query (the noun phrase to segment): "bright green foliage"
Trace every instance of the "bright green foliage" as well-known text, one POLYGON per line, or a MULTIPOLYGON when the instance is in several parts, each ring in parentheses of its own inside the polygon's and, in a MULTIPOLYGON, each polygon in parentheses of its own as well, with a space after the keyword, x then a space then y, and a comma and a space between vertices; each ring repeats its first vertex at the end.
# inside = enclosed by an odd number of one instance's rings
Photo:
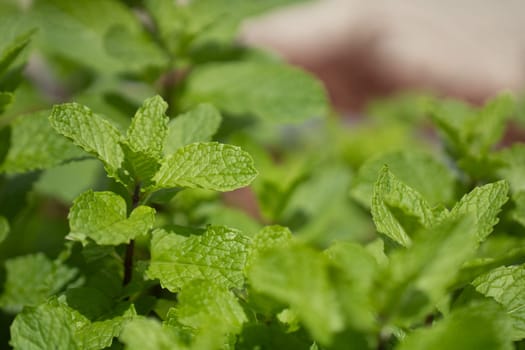
POLYGON ((399 180, 420 193, 422 197, 432 205, 447 204, 454 200, 455 194, 455 183, 456 179, 451 170, 433 156, 425 152, 411 150, 409 151, 400 151, 384 153, 370 159, 360 167, 357 176, 354 180, 351 191, 351 195, 363 205, 370 206, 373 192, 374 185, 377 179, 377 175, 385 164, 389 169, 399 180))
POLYGON ((377 299, 382 305, 383 311, 401 323, 412 322, 431 310, 440 300, 446 296, 447 289, 455 282, 456 275, 463 263, 473 256, 478 245, 478 239, 476 229, 471 218, 467 216, 460 220, 440 225, 420 234, 414 241, 411 247, 405 250, 395 250, 389 257, 389 263, 384 269, 382 278, 386 287, 377 290, 377 299))
POLYGON ((122 315, 101 321, 91 322, 81 314, 70 307, 61 300, 52 299, 36 308, 26 308, 11 326, 11 345, 16 349, 35 349, 43 350, 52 348, 67 350, 71 349, 94 350, 103 349, 111 345, 114 337, 119 336, 125 322, 134 317, 136 313, 133 307, 125 311, 122 315))
POLYGON ((487 296, 492 298, 501 304, 511 319, 513 328, 512 335, 512 339, 517 340, 525 339, 525 268, 522 264, 521 266, 502 266, 491 271, 475 279, 472 283, 475 287, 477 291, 487 296))
POLYGON ((501 138, 505 125, 505 120, 510 116, 514 109, 514 101, 510 94, 502 94, 487 103, 482 109, 478 110, 456 101, 446 101, 433 105, 431 109, 432 119, 442 133, 449 146, 454 153, 463 156, 469 156, 478 157, 486 155, 492 146, 501 138))
POLYGON ((203 67, 195 71, 190 75, 186 92, 183 98, 183 105, 190 106, 203 102, 212 103, 226 113, 239 116, 246 115, 251 115, 275 122, 298 121, 308 118, 324 116, 327 112, 327 102, 321 85, 305 73, 297 69, 284 68, 280 65, 273 64, 248 62, 243 64, 238 63, 216 64, 203 67))
POLYGON ((263 254, 255 261, 248 272, 250 285, 257 291, 263 293, 289 305, 316 339, 325 344, 330 344, 333 334, 343 329, 343 319, 336 300, 336 296, 330 284, 327 266, 327 261, 324 256, 305 246, 297 245, 291 245, 287 247, 273 249, 263 254))
POLYGON ((126 243, 138 236, 146 234, 153 226, 155 219, 155 210, 147 206, 139 206, 133 209, 128 218, 125 200, 118 195, 112 192, 94 192, 89 190, 78 197, 74 202, 68 217, 70 222, 70 231, 69 238, 80 241, 87 245, 88 239, 90 239, 101 245, 115 245, 126 243))
POLYGON ((466 215, 474 215, 476 228, 477 233, 480 241, 484 240, 492 231, 493 227, 497 224, 499 220, 497 216, 501 210, 501 207, 507 202, 508 198, 509 184, 505 181, 500 181, 475 188, 469 193, 462 197, 460 201, 455 205, 447 216, 451 218, 457 218, 466 215))
POLYGON ((245 313, 236 298, 228 289, 203 280, 195 280, 184 286, 178 296, 179 303, 176 309, 173 309, 173 315, 168 314, 169 318, 175 318, 176 322, 184 326, 186 330, 192 333, 194 339, 193 348, 219 348, 228 341, 228 336, 240 333, 243 325, 247 320, 245 313), (202 347, 205 343, 206 347, 202 347))
POLYGON ((513 98, 503 93, 480 108, 415 92, 371 102, 358 122, 332 117, 324 87, 312 76, 259 49, 247 47, 236 32, 245 18, 297 0, 144 0, 48 0, 34 1, 2 0, 0 8, 0 264, 0 348, 29 349, 241 350, 264 349, 382 350, 443 349, 523 349, 525 342, 524 286, 525 240, 525 147, 504 136, 509 125, 518 126, 513 98))
POLYGON ((414 350, 425 349, 432 350, 449 349, 453 350, 476 349, 499 350, 507 350, 514 349, 509 338, 510 324, 502 311, 497 305, 487 302, 482 303, 475 303, 466 307, 454 311, 450 316, 443 320, 438 321, 430 328, 417 331, 405 338, 397 349, 402 350, 414 350))
POLYGON ((200 104, 186 113, 178 116, 169 122, 168 129, 168 135, 165 142, 164 149, 165 154, 169 155, 175 152, 179 148, 195 142, 205 142, 210 141, 212 137, 217 131, 221 123, 222 118, 220 114, 213 105, 207 104, 200 104))
POLYGON ((187 283, 196 279, 203 279, 227 288, 241 287, 244 281, 243 272, 247 257, 249 246, 249 239, 236 230, 224 227, 209 226, 203 235, 193 235, 186 237, 162 230, 156 230, 153 234, 151 245, 151 261, 147 274, 151 278, 158 278, 162 286, 174 292, 179 290, 187 283))
POLYGON ((42 254, 38 253, 33 255, 22 256, 7 260, 5 264, 7 275, 3 293, 0 296, 0 307, 6 311, 12 313, 20 312, 24 306, 36 306, 43 302, 50 296, 58 292, 79 273, 77 269, 71 268, 64 265, 58 261, 52 261, 42 254))
POLYGON ((138 318, 126 323, 119 339, 126 345, 126 350, 170 350, 187 349, 184 345, 180 343, 175 331, 169 326, 162 326, 157 320, 142 318, 138 318))
POLYGON ((87 107, 74 103, 68 103, 54 107, 50 117, 51 126, 59 133, 67 137, 87 152, 94 155, 103 162, 107 171, 110 176, 117 177, 117 172, 124 158, 124 155, 119 143, 122 137, 117 128, 101 117, 95 114, 87 107))
POLYGON ((0 244, 5 240, 9 233, 10 227, 9 228, 9 223, 5 217, 0 216, 0 244))
POLYGON ((160 158, 162 154, 164 140, 168 130, 167 125, 168 119, 165 115, 168 105, 159 95, 146 100, 142 106, 137 112, 132 121, 127 133, 127 142, 134 151, 141 152, 160 158))
POLYGON ((253 161, 249 154, 243 151, 238 147, 230 145, 221 144, 214 142, 208 143, 194 143, 178 149, 175 153, 164 160, 160 169, 156 174, 154 178, 156 188, 186 187, 191 188, 201 188, 219 191, 230 191, 247 185, 254 179, 257 174, 253 164, 253 161))
POLYGON ((418 192, 401 182, 389 171, 388 167, 385 166, 381 171, 374 187, 371 210, 378 232, 385 234, 396 242, 404 246, 410 245, 411 240, 406 231, 417 229, 415 225, 414 221, 418 223, 423 227, 427 228, 431 226, 434 220, 434 215, 432 210, 429 205, 418 192))
POLYGON ((11 125, 10 140, 10 147, 3 164, 0 166, 0 171, 11 173, 27 172, 31 170, 44 169, 52 167, 70 159, 82 156, 86 154, 73 145, 65 138, 56 134, 49 124, 47 118, 50 112, 44 111, 26 115, 17 118, 11 125))

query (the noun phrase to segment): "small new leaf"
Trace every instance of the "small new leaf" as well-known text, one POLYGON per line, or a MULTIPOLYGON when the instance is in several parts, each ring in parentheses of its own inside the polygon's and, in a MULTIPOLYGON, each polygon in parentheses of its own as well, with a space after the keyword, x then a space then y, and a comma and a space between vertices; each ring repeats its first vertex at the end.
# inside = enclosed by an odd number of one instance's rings
POLYGON ((124 155, 119 143, 122 137, 119 131, 106 120, 99 116, 94 114, 89 108, 75 103, 65 103, 65 104, 54 106, 51 114, 49 118, 52 126, 57 132, 67 137, 87 152, 94 155, 103 162, 109 175, 118 179, 117 173, 124 159, 124 155))
POLYGON ((156 278, 160 280, 161 285, 173 292, 179 291, 186 283, 196 279, 203 279, 227 288, 240 288, 244 281, 243 271, 246 263, 250 242, 248 238, 236 230, 218 226, 219 227, 209 226, 204 234, 185 237, 174 234, 161 229, 154 231, 151 244, 151 262, 148 269, 147 274, 152 279, 156 278))
POLYGON ((474 215, 478 236, 480 241, 485 240, 499 220, 497 216, 508 199, 509 186, 507 181, 502 180, 497 182, 474 188, 470 193, 463 196, 446 217, 451 218, 457 218, 469 214, 474 215))
POLYGON ((196 188, 201 188, 219 191, 228 191, 247 186, 256 177, 257 173, 250 155, 236 146, 212 142, 208 143, 194 143, 178 149, 175 153, 164 160, 160 169, 155 176, 153 180, 156 182, 155 189, 179 187, 196 188))
POLYGON ((152 228, 155 221, 155 210, 147 206, 137 206, 127 218, 126 202, 123 198, 112 192, 94 192, 90 190, 80 195, 74 202, 69 214, 70 230, 68 238, 80 241, 85 245, 88 238, 101 245, 116 245, 127 243, 132 239, 140 235, 144 235, 152 228))
POLYGON ((401 245, 406 246, 411 245, 411 239, 407 231, 407 227, 409 220, 414 219, 423 227, 427 228, 431 226, 434 220, 434 215, 429 205, 419 193, 410 187, 398 180, 389 170, 387 166, 384 166, 379 175, 374 187, 371 210, 374 222, 378 231, 386 235, 401 245), (394 208, 399 210, 397 216, 393 211, 394 208))

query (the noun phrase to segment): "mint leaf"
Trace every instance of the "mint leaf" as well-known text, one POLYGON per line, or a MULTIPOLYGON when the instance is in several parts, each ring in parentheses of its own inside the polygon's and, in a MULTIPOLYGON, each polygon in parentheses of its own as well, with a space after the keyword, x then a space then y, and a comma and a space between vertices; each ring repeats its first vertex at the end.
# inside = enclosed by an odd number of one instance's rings
POLYGON ((168 326, 164 326, 159 322, 153 319, 141 318, 138 318, 126 323, 122 332, 119 338, 126 346, 126 350, 162 350, 185 349, 180 342, 175 331, 168 326))
POLYGON ((96 115, 87 107, 74 103, 67 103, 60 105, 54 106, 51 114, 49 118, 52 127, 59 133, 70 139, 87 152, 94 155, 103 162, 109 175, 118 179, 117 173, 124 159, 124 155, 119 143, 122 137, 119 131, 111 124, 101 117, 96 115))
POLYGON ((9 92, 0 92, 0 115, 6 110, 9 105, 13 102, 14 98, 14 94, 9 92))
POLYGON ((276 122, 299 121, 309 118, 325 116, 328 108, 326 94, 321 84, 306 73, 298 69, 276 64, 245 62, 243 63, 225 63, 202 66, 192 72, 187 81, 187 86, 181 102, 186 107, 192 106, 202 102, 212 103, 224 112, 235 115, 255 115, 267 120, 276 122))
POLYGON ((325 257, 308 247, 299 245, 289 245, 291 246, 277 248, 260 255, 250 267, 247 274, 251 287, 257 291, 289 305, 316 340, 323 344, 330 344, 334 334, 343 328, 343 319, 336 299, 336 295, 331 285, 325 257))
POLYGON ((55 299, 52 299, 46 303, 42 304, 35 308, 31 307, 27 307, 16 317, 11 326, 11 339, 10 344, 14 349, 45 350, 50 348, 64 350, 69 349, 73 350, 78 349, 82 349, 81 345, 75 334, 75 327, 83 327, 90 323, 86 318, 55 299))
POLYGON ((58 299, 53 298, 35 308, 25 308, 15 319, 11 327, 11 345, 16 349, 36 349, 43 350, 51 348, 56 349, 68 349, 97 350, 111 346, 114 337, 119 336, 124 324, 136 315, 133 307, 125 311, 122 315, 101 321, 91 322, 78 312, 67 305, 62 298, 58 299))
POLYGON ((154 177, 156 184, 154 188, 167 188, 178 187, 201 188, 219 191, 230 191, 247 185, 254 179, 257 174, 253 164, 253 160, 250 155, 239 148, 235 146, 212 142, 208 143, 194 143, 178 149, 175 153, 164 160, 160 169, 154 177))
POLYGON ((513 196, 513 199, 516 205, 516 208, 514 209, 512 217, 523 226, 525 226, 525 191, 520 191, 513 196))
POLYGON ((358 244, 349 242, 336 242, 324 252, 336 268, 338 273, 334 275, 335 284, 341 306, 348 324, 354 329, 363 330, 372 330, 375 324, 375 317, 371 290, 378 271, 379 267, 373 255, 368 252, 364 247, 358 244))
POLYGON ((446 222, 435 226, 425 232, 421 232, 414 240, 412 245, 406 249, 399 249, 390 254, 389 264, 385 267, 378 280, 385 281, 385 287, 377 290, 378 294, 375 299, 382 302, 383 313, 398 321, 402 325, 410 324, 432 310, 436 303, 442 299, 455 281, 460 269, 465 262, 473 256, 479 244, 476 228, 473 217, 467 216, 458 220, 446 222))
POLYGON ((512 339, 517 341, 525 338, 525 265, 518 266, 501 266, 475 279, 472 283, 476 290, 484 295, 492 298, 501 304, 511 319, 513 328, 512 335, 512 339))
POLYGON ((497 175, 508 181, 513 192, 525 191, 525 181, 522 175, 525 171, 525 144, 519 143, 515 143, 511 147, 503 149, 493 155, 497 162, 498 161, 502 163, 496 170, 497 175))
POLYGON ((432 205, 447 204, 451 202, 455 199, 455 177, 445 164, 426 152, 411 150, 390 152, 381 154, 366 161, 359 169, 357 175, 353 181, 351 191, 352 197, 365 206, 370 207, 373 191, 374 184, 377 179, 377 175, 385 164, 387 165, 390 171, 401 181, 417 191, 432 205))
POLYGON ((492 232, 493 228, 499 221, 497 216, 501 210, 501 207, 508 201, 509 184, 504 180, 474 188, 470 193, 463 196, 459 202, 455 205, 447 216, 450 218, 457 218, 467 214, 472 215, 476 218, 475 223, 478 234, 479 240, 482 241, 492 232))
POLYGON ((9 233, 10 229, 9 223, 5 217, 1 216, 0 217, 0 244, 6 239, 9 233))
POLYGON ((476 349, 499 350, 510 350, 514 348, 509 337, 510 326, 508 321, 501 309, 496 304, 488 302, 479 302, 460 309, 456 310, 442 320, 438 321, 430 328, 426 328, 418 330, 407 336, 396 349, 403 350, 440 350, 445 349, 455 350, 476 349))
POLYGON ((511 115, 515 107, 515 102, 510 94, 502 94, 485 103, 485 106, 478 110, 457 101, 445 101, 433 105, 430 109, 432 119, 439 129, 447 142, 450 149, 456 156, 467 156, 478 158, 487 154, 490 149, 502 136, 507 118, 511 115))
POLYGON ((176 322, 185 327, 185 331, 189 331, 194 334, 192 348, 199 349, 221 348, 223 345, 228 343, 228 337, 240 333, 243 325, 248 320, 241 306, 234 295, 227 288, 218 286, 203 280, 194 280, 183 287, 181 292, 178 295, 178 305, 168 313, 168 319, 176 318, 175 320, 167 322, 176 322))
POLYGON ((130 147, 135 151, 142 152, 160 158, 162 154, 164 140, 167 134, 167 128, 168 118, 165 114, 168 107, 167 103, 158 95, 153 97, 146 99, 143 104, 136 113, 127 132, 127 141, 130 147))
POLYGON ((0 167, 0 171, 11 173, 27 172, 33 170, 50 168, 73 158, 84 156, 86 154, 73 145, 65 138, 54 131, 48 120, 49 111, 43 111, 21 116, 15 119, 11 124, 10 146, 4 162, 0 167))
POLYGON ((164 154, 172 154, 179 148, 195 142, 203 142, 210 141, 219 128, 222 118, 220 114, 212 104, 200 104, 191 110, 183 114, 178 116, 170 121, 168 127, 168 135, 165 140, 164 149, 164 154))
POLYGON ((411 239, 407 232, 409 232, 414 229, 414 223, 409 221, 415 221, 423 227, 427 228, 431 226, 434 220, 434 215, 432 210, 429 205, 419 193, 410 187, 398 180, 389 170, 387 166, 384 166, 379 175, 374 187, 371 210, 374 222, 378 231, 386 235, 398 243, 404 246, 409 246, 411 243, 411 239), (398 209, 397 216, 393 209, 398 209))
POLYGON ((161 229, 154 231, 151 243, 151 262, 147 271, 148 278, 158 278, 162 286, 173 292, 179 291, 187 283, 196 279, 203 279, 228 288, 240 288, 244 280, 243 272, 249 249, 249 239, 236 230, 224 227, 209 226, 204 234, 185 237, 171 233, 161 229))
POLYGON ((127 243, 138 236, 146 234, 152 228, 155 221, 155 209, 142 205, 135 208, 127 218, 126 201, 118 195, 112 192, 94 192, 90 190, 80 195, 74 202, 68 216, 70 224, 70 231, 68 238, 80 241, 84 244, 87 244, 87 238, 94 240, 97 244, 106 245, 116 245, 127 243))
POLYGON ((25 32, 12 39, 12 40, 5 45, 1 48, 3 49, 0 54, 0 77, 4 74, 24 49, 29 43, 33 34, 35 33, 36 29, 32 29, 25 32))
POLYGON ((53 261, 48 258, 42 253, 36 253, 38 254, 21 256, 7 260, 5 264, 7 275, 3 293, 0 297, 0 307, 4 310, 10 313, 16 313, 21 311, 24 306, 35 306, 43 302, 50 296, 58 292, 77 275, 78 269, 68 267, 57 261, 53 261))

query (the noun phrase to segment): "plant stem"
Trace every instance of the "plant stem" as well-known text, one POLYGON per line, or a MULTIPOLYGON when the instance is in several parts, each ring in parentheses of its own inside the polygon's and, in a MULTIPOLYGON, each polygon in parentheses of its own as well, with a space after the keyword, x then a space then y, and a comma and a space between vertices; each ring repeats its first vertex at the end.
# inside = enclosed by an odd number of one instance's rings
MULTIPOLYGON (((123 286, 127 285, 131 281, 133 269, 133 261, 135 241, 131 239, 126 249, 125 257, 124 262, 124 271, 123 286)), ((139 205, 140 201, 140 184, 136 184, 134 190, 132 197, 132 201, 131 210, 133 210, 139 205)))

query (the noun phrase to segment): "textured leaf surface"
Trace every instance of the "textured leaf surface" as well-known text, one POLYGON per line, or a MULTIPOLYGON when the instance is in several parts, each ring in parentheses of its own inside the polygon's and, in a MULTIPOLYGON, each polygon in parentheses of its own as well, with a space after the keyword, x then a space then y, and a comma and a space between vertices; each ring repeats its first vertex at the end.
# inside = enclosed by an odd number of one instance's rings
POLYGON ((94 240, 97 244, 106 245, 115 245, 126 243, 138 236, 146 234, 153 226, 155 219, 155 209, 145 206, 139 206, 133 210, 128 219, 126 208, 126 204, 123 198, 112 192, 94 192, 90 190, 80 195, 74 202, 68 217, 70 222, 70 234, 67 236, 72 239, 81 241, 85 244, 87 238, 94 240))
POLYGON ((222 118, 216 108, 209 104, 201 104, 188 112, 178 116, 169 122, 168 129, 168 135, 165 140, 164 149, 164 154, 173 154, 179 148, 192 143, 199 142, 204 142, 211 141, 212 137, 217 131, 220 125, 222 118))
POLYGON ((329 344, 334 333, 342 329, 343 321, 336 299, 336 295, 330 283, 327 267, 327 263, 324 256, 305 246, 292 245, 282 248, 274 249, 263 254, 253 263, 248 272, 249 283, 257 291, 263 293, 290 305, 291 309, 296 313, 316 340, 324 344, 329 344))
POLYGON ((497 160, 503 163, 497 170, 497 174, 508 181, 513 192, 525 191, 525 178, 523 175, 525 172, 525 144, 517 143, 508 148, 504 149, 496 153, 494 156, 497 160))
POLYGON ((119 339, 125 344, 127 350, 171 350, 186 349, 182 345, 178 346, 179 342, 175 332, 171 330, 169 326, 162 327, 162 324, 155 320, 143 318, 137 318, 125 324, 123 331, 119 339))
POLYGON ((156 278, 160 280, 162 286, 174 292, 178 291, 187 283, 196 279, 203 279, 227 288, 241 287, 244 280, 243 272, 246 262, 250 243, 248 238, 244 236, 238 231, 224 227, 216 227, 210 226, 204 234, 185 237, 157 229, 153 234, 151 245, 151 262, 147 274, 151 278, 156 278))
POLYGON ((208 328, 219 328, 221 334, 236 334, 240 332, 243 324, 248 320, 241 306, 234 295, 227 288, 218 286, 203 280, 195 280, 184 286, 178 296, 178 304, 175 312, 179 323, 200 331, 204 331, 208 328))
POLYGON ((432 210, 428 204, 418 192, 400 181, 389 171, 388 167, 385 166, 381 171, 374 187, 371 212, 378 232, 385 234, 396 242, 404 246, 410 245, 411 239, 407 231, 407 223, 403 224, 407 219, 414 218, 423 227, 429 228, 432 225, 434 218, 432 210), (393 208, 399 209, 402 213, 400 213, 396 216, 393 211, 393 208))
POLYGON ((253 164, 253 160, 250 155, 239 148, 239 147, 212 142, 210 143, 194 143, 183 147, 179 149, 171 156, 165 159, 160 169, 154 178, 157 188, 185 187, 192 188, 201 188, 220 191, 230 191, 250 184, 257 174, 253 164))
POLYGON ((506 311, 511 316, 513 328, 512 336, 513 340, 520 340, 525 338, 525 265, 519 266, 502 266, 491 271, 479 277, 471 283, 475 286, 477 291, 487 296, 492 298, 502 305, 506 311))
POLYGON ((476 349, 499 350, 510 350, 514 348, 509 337, 510 327, 508 320, 500 308, 496 305, 486 302, 484 303, 477 303, 455 311, 449 316, 444 319, 437 322, 430 328, 418 330, 407 336, 396 349, 403 350, 440 350, 445 349, 455 350, 476 349))
POLYGON ((3 293, 0 297, 0 307, 6 311, 13 313, 20 312, 24 306, 35 306, 43 302, 54 293, 59 291, 71 280, 75 277, 78 272, 76 269, 65 266, 58 262, 51 261, 42 253, 31 255, 21 256, 7 260, 5 264, 7 275, 3 293))
POLYGON ((136 314, 133 307, 126 311, 120 316, 113 317, 102 321, 92 322, 75 310, 71 308, 61 300, 54 298, 35 308, 25 308, 15 319, 11 327, 11 343, 15 349, 33 349, 37 350, 58 349, 65 349, 97 350, 111 346, 114 337, 119 336, 125 322, 133 318, 136 314))
POLYGON ((428 153, 411 149, 406 151, 389 152, 369 159, 360 167, 357 175, 353 182, 351 193, 353 197, 365 206, 370 207, 373 193, 373 188, 379 173, 384 165, 387 165, 390 171, 402 182, 419 192, 431 205, 448 204, 454 200, 455 177, 445 164, 437 160, 428 153))
POLYGON ((0 216, 0 245, 7 237, 9 233, 10 229, 10 228, 9 224, 6 218, 2 216, 0 216))
POLYGON ((499 220, 497 216, 501 210, 501 207, 508 201, 509 184, 504 180, 478 187, 474 189, 469 193, 462 197, 460 201, 456 204, 450 212, 449 218, 455 218, 467 215, 472 215, 476 218, 475 223, 477 229, 479 240, 482 241, 492 232, 493 228, 499 220))
POLYGON ((208 102, 213 104, 223 111, 235 115, 255 115, 271 121, 298 121, 314 117, 324 116, 327 112, 327 98, 322 86, 317 80, 301 70, 282 65, 248 62, 250 63, 228 63, 209 65, 196 69, 188 78, 188 83, 182 103, 186 106, 192 106, 201 102, 208 102))
POLYGON ((127 140, 130 146, 133 150, 142 152, 160 158, 162 154, 163 145, 167 132, 167 128, 168 118, 165 114, 168 107, 167 103, 158 95, 153 97, 146 99, 143 104, 136 113, 127 132, 127 140))
POLYGON ((270 249, 285 246, 291 243, 292 235, 291 231, 287 228, 282 226, 276 225, 266 226, 253 236, 252 241, 251 250, 250 252, 248 266, 255 260, 258 258, 261 253, 270 249))
POLYGON ((52 167, 59 164, 64 161, 85 155, 80 149, 72 144, 65 138, 54 131, 48 120, 49 111, 42 111, 32 114, 26 115, 19 117, 11 123, 10 147, 5 160, 0 169, 9 173, 16 173, 39 169, 44 169, 52 167))
POLYGON ((101 117, 96 115, 87 107, 74 103, 65 103, 67 104, 58 105, 53 108, 50 118, 51 125, 56 131, 72 140, 76 144, 89 153, 94 155, 103 161, 109 173, 115 175, 125 157, 119 143, 122 137, 119 131, 107 121, 101 117))
POLYGON ((75 327, 81 327, 86 325, 90 322, 78 313, 74 312, 65 305, 61 304, 55 299, 43 304, 35 308, 25 308, 15 319, 11 326, 11 339, 10 343, 15 349, 26 350, 46 350, 50 348, 60 350, 69 350, 82 349, 80 342, 75 335, 75 327))

